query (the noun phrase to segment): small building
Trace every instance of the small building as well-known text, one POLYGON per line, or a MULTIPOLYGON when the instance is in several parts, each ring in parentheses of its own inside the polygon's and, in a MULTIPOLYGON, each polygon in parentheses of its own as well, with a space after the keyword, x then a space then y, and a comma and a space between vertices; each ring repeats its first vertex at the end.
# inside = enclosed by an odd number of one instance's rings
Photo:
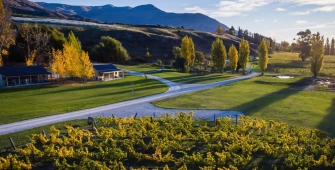
POLYGON ((123 78, 125 77, 124 72, 124 70, 117 68, 115 65, 111 64, 93 64, 94 72, 94 76, 95 77, 91 78, 100 81, 108 81, 123 78))
POLYGON ((52 74, 46 70, 43 66, 3 66, 1 67, 0 68, 0 87, 13 86, 19 86, 34 85, 38 84, 47 83, 49 82, 49 76, 52 74))

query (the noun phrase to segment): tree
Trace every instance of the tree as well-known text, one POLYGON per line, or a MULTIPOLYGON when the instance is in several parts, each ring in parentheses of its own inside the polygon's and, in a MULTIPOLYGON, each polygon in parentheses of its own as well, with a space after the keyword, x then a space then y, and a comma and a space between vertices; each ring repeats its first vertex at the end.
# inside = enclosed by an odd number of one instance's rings
POLYGON ((222 27, 221 24, 219 24, 217 30, 216 29, 215 34, 221 35, 225 32, 224 31, 222 27))
POLYGON ((286 41, 281 41, 281 43, 279 49, 280 51, 284 51, 285 52, 289 51, 289 43, 286 41))
POLYGON ((299 54, 299 58, 301 58, 303 62, 310 56, 311 50, 311 32, 308 28, 306 31, 301 31, 296 34, 299 36, 300 36, 297 41, 299 45, 300 52, 299 54))
POLYGON ((181 48, 179 47, 173 47, 172 52, 175 58, 177 58, 181 56, 181 48))
POLYGON ((236 36, 235 35, 235 28, 232 26, 229 30, 229 34, 236 36))
POLYGON ((11 30, 11 11, 7 8, 6 10, 3 6, 2 0, 0 0, 0 41, 0 66, 4 65, 3 64, 3 55, 7 55, 8 53, 8 48, 11 46, 9 45, 15 44, 15 32, 12 28, 11 30))
POLYGON ((195 63, 199 65, 200 65, 205 61, 205 57, 203 53, 200 51, 195 51, 195 63))
POLYGON ((335 55, 335 40, 333 37, 331 43, 330 53, 331 55, 335 55))
POLYGON ((53 50, 52 55, 53 53, 53 61, 51 67, 52 71, 59 74, 60 76, 64 76, 65 74, 71 77, 75 77, 84 78, 86 84, 88 78, 92 77, 93 75, 93 67, 91 62, 90 62, 88 53, 82 50, 80 41, 75 36, 72 31, 71 31, 68 36, 67 40, 64 45, 63 50, 53 50))
POLYGON ((238 52, 235 46, 233 45, 231 45, 231 46, 228 53, 230 64, 229 62, 232 72, 233 75, 235 70, 236 70, 238 62, 238 52))
POLYGON ((102 36, 101 38, 101 42, 94 47, 92 51, 92 53, 93 57, 98 58, 101 56, 102 57, 102 61, 107 62, 123 63, 129 60, 130 60, 130 58, 126 50, 119 41, 111 37, 107 36, 102 36))
POLYGON ((215 41, 212 44, 211 51, 211 55, 213 63, 213 65, 215 69, 219 69, 222 73, 223 68, 224 69, 226 62, 226 51, 225 46, 224 46, 221 38, 217 37, 215 41))
POLYGON ((187 67, 188 70, 192 64, 193 66, 195 56, 194 51, 194 45, 191 37, 186 36, 182 39, 181 48, 181 56, 185 59, 185 63, 187 67))
POLYGON ((242 69, 242 73, 245 74, 245 70, 249 61, 250 48, 249 45, 248 41, 243 38, 242 39, 239 46, 239 62, 242 69))
POLYGON ((311 70, 313 74, 313 77, 316 78, 318 74, 321 70, 324 64, 324 50, 325 52, 324 45, 324 39, 322 35, 321 37, 319 32, 316 33, 318 34, 313 34, 311 41, 311 70))
POLYGON ((45 63, 45 59, 48 54, 49 50, 48 46, 49 40, 49 36, 47 32, 43 32, 41 28, 36 24, 32 25, 27 23, 23 23, 20 28, 20 34, 24 41, 24 46, 22 43, 22 47, 26 50, 26 54, 25 58, 26 62, 26 65, 34 65, 34 63, 38 65, 41 65, 45 63))
POLYGON ((151 55, 149 51, 149 48, 146 48, 146 57, 149 58, 151 57, 151 55))
POLYGON ((329 38, 326 39, 325 48, 324 46, 325 50, 325 55, 330 55, 330 49, 331 51, 330 47, 329 38))
POLYGON ((262 70, 262 74, 260 75, 264 75, 264 71, 267 67, 268 61, 268 49, 266 44, 266 40, 264 39, 262 39, 261 44, 258 46, 259 56, 258 64, 261 70, 262 70))

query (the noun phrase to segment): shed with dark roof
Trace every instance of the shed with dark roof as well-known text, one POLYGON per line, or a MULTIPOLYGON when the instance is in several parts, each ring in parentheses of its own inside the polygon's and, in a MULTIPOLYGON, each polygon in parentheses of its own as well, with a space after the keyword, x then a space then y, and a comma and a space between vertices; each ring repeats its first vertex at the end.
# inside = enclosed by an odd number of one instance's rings
POLYGON ((93 64, 94 71, 94 75, 95 74, 93 78, 100 81, 106 81, 113 80, 117 79, 124 78, 124 72, 123 70, 118 68, 114 65, 109 63, 110 64, 93 64))
POLYGON ((3 66, 1 67, 0 68, 0 87, 3 86, 12 86, 31 85, 36 84, 45 83, 48 81, 48 77, 52 74, 46 70, 43 66, 3 66))

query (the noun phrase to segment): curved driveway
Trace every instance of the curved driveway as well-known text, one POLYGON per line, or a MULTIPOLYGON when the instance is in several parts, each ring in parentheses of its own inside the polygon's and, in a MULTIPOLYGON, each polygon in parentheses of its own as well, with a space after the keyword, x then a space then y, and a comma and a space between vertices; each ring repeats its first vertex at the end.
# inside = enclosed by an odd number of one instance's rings
MULTIPOLYGON (((151 75, 146 75, 150 78, 160 81, 165 84, 169 87, 168 91, 164 93, 153 95, 131 100, 121 102, 103 106, 82 110, 49 116, 31 119, 12 123, 0 125, 0 135, 2 135, 25 130, 33 128, 51 124, 70 120, 79 119, 85 119, 90 116, 94 117, 99 116, 110 116, 114 115, 118 117, 127 117, 135 114, 129 110, 135 111, 133 110, 143 111, 149 113, 146 115, 137 115, 140 116, 148 116, 150 113, 150 116, 154 114, 154 108, 149 107, 147 104, 153 101, 172 97, 177 96, 184 94, 202 90, 224 85, 242 80, 251 78, 260 74, 256 73, 253 73, 248 75, 223 81, 206 84, 180 84, 176 83, 151 75), (121 110, 124 111, 122 115, 116 113, 121 110)), ((131 72, 131 74, 136 75, 142 75, 141 73, 131 72)), ((213 112, 212 115, 217 113, 213 112)), ((206 110, 203 112, 209 112, 206 110)), ((235 114, 232 110, 232 114, 235 114)))

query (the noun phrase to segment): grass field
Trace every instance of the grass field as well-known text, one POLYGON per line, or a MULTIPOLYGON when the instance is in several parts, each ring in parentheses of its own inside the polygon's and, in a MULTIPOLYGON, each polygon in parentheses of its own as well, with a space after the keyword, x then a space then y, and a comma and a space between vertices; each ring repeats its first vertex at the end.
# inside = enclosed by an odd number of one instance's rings
POLYGON ((140 72, 149 72, 159 70, 160 68, 150 65, 152 64, 147 64, 131 65, 124 65, 116 64, 114 65, 118 68, 122 68, 123 69, 135 71, 140 72))
POLYGON ((0 124, 9 123, 27 119, 45 116, 67 112, 105 105, 141 97, 164 92, 168 90, 167 86, 159 82, 150 79, 146 80, 142 77, 136 77, 130 76, 123 79, 105 82, 91 82, 88 84, 66 85, 58 86, 53 85, 29 87, 25 87, 0 89, 0 116, 1 114, 0 124), (132 93, 132 87, 131 83, 135 84, 134 88, 135 94, 132 93))
POLYGON ((156 106, 167 108, 192 109, 210 109, 233 110, 241 111, 253 118, 260 118, 268 120, 273 120, 287 123, 290 125, 302 127, 317 128, 328 132, 335 135, 334 121, 335 119, 335 94, 333 93, 299 90, 304 83, 309 78, 300 77, 289 79, 279 79, 277 78, 264 76, 251 79, 220 87, 218 87, 177 97, 154 102, 156 106))
MULTIPOLYGON (((291 74, 299 74, 308 76, 312 76, 312 74, 310 70, 310 60, 308 59, 304 62, 303 63, 299 57, 299 53, 280 52, 280 53, 269 54, 269 62, 267 70, 266 68, 266 73, 270 73, 291 74)), ((331 56, 327 55, 329 56, 324 56, 324 66, 319 75, 321 77, 335 77, 335 56, 331 56)), ((260 72, 258 65, 252 65, 251 68, 254 71, 260 72)))
POLYGON ((240 76, 242 75, 238 74, 222 73, 202 74, 198 74, 182 73, 177 71, 169 70, 162 70, 164 71, 152 73, 154 74, 153 75, 169 80, 173 82, 181 83, 186 84, 205 84, 209 83, 216 82, 233 78, 240 76))

